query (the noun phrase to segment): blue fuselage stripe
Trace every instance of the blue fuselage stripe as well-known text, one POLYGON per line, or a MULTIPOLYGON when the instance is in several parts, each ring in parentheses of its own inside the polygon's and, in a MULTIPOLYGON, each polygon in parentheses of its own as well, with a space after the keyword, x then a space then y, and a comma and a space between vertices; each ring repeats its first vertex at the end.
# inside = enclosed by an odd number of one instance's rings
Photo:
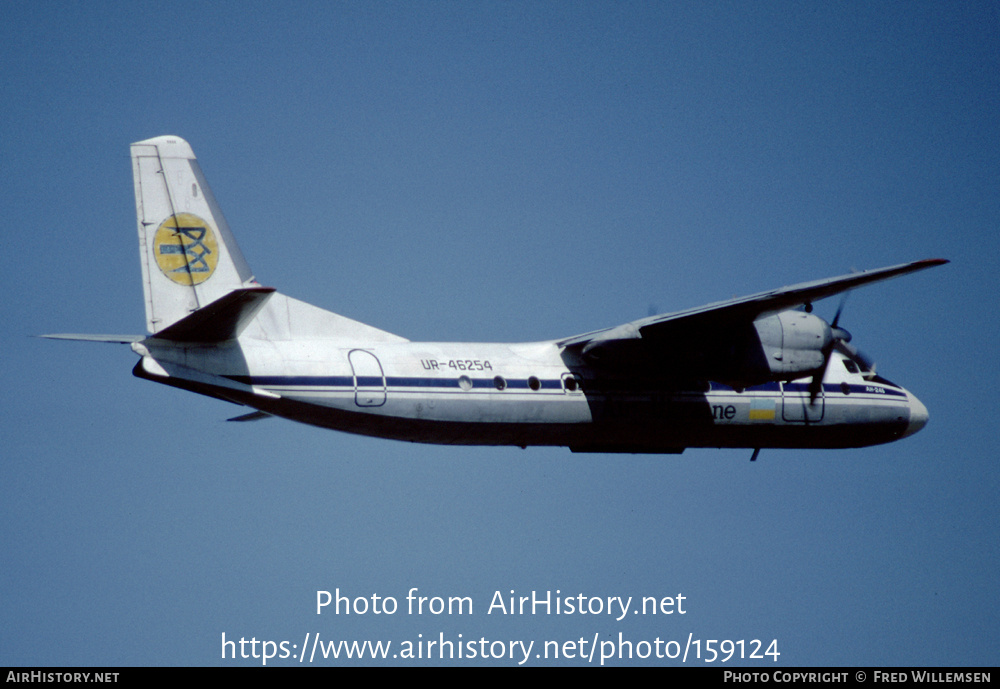
MULTIPOLYGON (((355 378, 350 376, 227 376, 232 380, 245 384, 280 388, 301 387, 343 388, 351 390, 355 389, 355 378)), ((415 388, 460 389, 460 378, 405 377, 393 376, 384 378, 377 376, 362 376, 357 379, 357 386, 372 388, 415 388)), ((899 389, 884 385, 825 383, 823 387, 824 394, 855 394, 905 397, 906 393, 899 389)), ((765 392, 780 396, 783 387, 778 383, 772 382, 744 389, 746 394, 765 392)), ((783 383, 784 394, 810 394, 810 383, 783 383)), ((531 386, 528 379, 505 379, 505 390, 530 390, 531 386)), ((492 389, 496 386, 493 378, 470 378, 473 389, 492 389)), ((561 379, 538 380, 540 390, 563 390, 561 379)), ((711 388, 715 393, 736 392, 727 386, 713 382, 711 388)))

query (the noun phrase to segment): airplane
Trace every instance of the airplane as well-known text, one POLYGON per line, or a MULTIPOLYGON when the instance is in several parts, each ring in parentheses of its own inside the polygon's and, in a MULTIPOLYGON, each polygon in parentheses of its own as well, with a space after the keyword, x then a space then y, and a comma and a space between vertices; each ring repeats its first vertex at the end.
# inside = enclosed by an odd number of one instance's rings
POLYGON ((912 435, 927 424, 928 410, 912 393, 881 376, 850 342, 852 335, 838 325, 843 304, 830 324, 812 313, 812 303, 861 286, 948 263, 943 259, 929 259, 784 287, 560 339, 523 343, 415 342, 303 302, 257 283, 206 181, 190 145, 178 136, 159 136, 130 145, 148 335, 53 334, 44 337, 129 344, 140 359, 133 369, 134 376, 253 408, 231 422, 280 417, 335 430, 418 443, 508 446, 564 446, 575 452, 678 454, 691 447, 753 449, 753 461, 762 448, 850 448, 886 443, 912 435))

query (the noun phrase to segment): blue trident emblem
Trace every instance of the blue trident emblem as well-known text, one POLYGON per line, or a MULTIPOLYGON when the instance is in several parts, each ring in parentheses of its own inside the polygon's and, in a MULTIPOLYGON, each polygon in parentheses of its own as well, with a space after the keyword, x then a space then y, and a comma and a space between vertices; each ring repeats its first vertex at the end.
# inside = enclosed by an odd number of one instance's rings
POLYGON ((160 255, 173 254, 183 254, 188 264, 177 268, 170 272, 209 273, 211 269, 205 258, 213 252, 202 241, 207 233, 207 227, 173 227, 175 236, 184 236, 191 240, 188 244, 184 244, 182 239, 176 244, 161 243, 159 249, 160 255))

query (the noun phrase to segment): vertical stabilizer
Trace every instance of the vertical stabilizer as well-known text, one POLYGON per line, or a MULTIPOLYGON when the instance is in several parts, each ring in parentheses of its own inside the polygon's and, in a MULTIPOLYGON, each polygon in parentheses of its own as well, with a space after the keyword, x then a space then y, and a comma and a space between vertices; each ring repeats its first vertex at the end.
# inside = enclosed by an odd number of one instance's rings
POLYGON ((132 144, 131 149, 145 304, 148 330, 154 334, 223 296, 252 282, 252 274, 231 233, 188 143, 177 136, 161 136, 132 144))

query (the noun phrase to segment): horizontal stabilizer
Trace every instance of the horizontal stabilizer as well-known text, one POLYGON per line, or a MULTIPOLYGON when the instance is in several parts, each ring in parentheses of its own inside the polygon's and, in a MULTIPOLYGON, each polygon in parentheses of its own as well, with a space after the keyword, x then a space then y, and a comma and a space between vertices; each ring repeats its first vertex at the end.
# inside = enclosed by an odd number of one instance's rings
POLYGON ((39 335, 38 337, 49 339, 69 340, 129 344, 141 341, 147 337, 144 335, 125 335, 103 334, 86 334, 62 333, 60 334, 49 334, 39 335))
POLYGON ((237 337, 256 315, 275 291, 272 287, 251 287, 237 289, 185 317, 157 333, 156 338, 182 342, 220 342, 237 337))
POLYGON ((242 415, 227 419, 228 422, 247 422, 256 421, 272 417, 272 415, 261 411, 256 411, 242 415))

